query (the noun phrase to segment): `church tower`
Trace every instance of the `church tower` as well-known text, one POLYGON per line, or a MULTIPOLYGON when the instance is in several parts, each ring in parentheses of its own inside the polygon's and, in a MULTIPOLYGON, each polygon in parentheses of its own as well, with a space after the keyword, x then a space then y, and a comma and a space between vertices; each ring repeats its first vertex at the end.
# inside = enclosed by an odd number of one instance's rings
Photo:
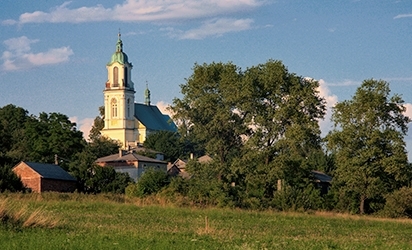
POLYGON ((133 67, 129 61, 127 56, 123 51, 123 45, 120 32, 119 32, 116 46, 116 50, 113 54, 110 61, 106 66, 108 74, 108 79, 105 86, 104 92, 104 105, 105 109, 104 126, 103 130, 101 131, 102 135, 106 136, 112 139, 120 141, 122 144, 122 148, 127 148, 130 146, 136 146, 138 134, 135 122, 135 104, 134 93, 135 95, 134 85, 131 79, 131 71, 133 67))

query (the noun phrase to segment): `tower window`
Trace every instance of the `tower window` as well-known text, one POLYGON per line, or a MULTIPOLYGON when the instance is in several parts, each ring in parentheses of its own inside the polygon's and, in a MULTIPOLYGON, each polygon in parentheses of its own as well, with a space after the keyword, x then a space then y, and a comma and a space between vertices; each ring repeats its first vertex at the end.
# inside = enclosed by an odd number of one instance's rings
POLYGON ((127 117, 130 118, 130 99, 127 99, 127 117))
POLYGON ((114 97, 111 101, 111 116, 113 117, 117 117, 117 101, 114 97))
POLYGON ((126 66, 124 69, 124 82, 126 87, 129 87, 128 80, 128 69, 126 66))
POLYGON ((114 67, 113 70, 113 87, 118 87, 118 67, 114 67))

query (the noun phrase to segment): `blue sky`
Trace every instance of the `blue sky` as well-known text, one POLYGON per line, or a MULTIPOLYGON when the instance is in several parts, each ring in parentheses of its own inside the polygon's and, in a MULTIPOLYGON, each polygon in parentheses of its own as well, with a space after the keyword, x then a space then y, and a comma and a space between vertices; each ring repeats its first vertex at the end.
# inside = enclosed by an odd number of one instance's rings
MULTIPOLYGON (((103 89, 107 78, 106 65, 115 49, 117 34, 121 30, 124 50, 133 64, 132 80, 135 84, 137 102, 144 102, 144 90, 147 82, 151 92, 152 103, 162 107, 172 102, 173 98, 180 97, 180 86, 191 74, 194 63, 232 62, 243 69, 265 62, 269 59, 281 60, 291 72, 321 81, 320 93, 328 100, 328 107, 332 107, 336 102, 350 99, 363 80, 371 78, 388 80, 393 93, 401 94, 407 105, 407 115, 412 116, 412 2, 408 0, 351 0, 329 1, 281 0, 277 1, 261 0, 132 0, 49 1, 45 0, 26 1, 2 0, 0 18, 0 107, 11 103, 24 108, 36 116, 41 112, 59 112, 65 114, 78 123, 80 129, 87 132, 94 117, 98 115, 98 107, 103 105, 103 89)), ((412 155, 412 128, 406 138, 410 159, 412 155)), ((324 134, 332 126, 327 117, 321 124, 324 134)))

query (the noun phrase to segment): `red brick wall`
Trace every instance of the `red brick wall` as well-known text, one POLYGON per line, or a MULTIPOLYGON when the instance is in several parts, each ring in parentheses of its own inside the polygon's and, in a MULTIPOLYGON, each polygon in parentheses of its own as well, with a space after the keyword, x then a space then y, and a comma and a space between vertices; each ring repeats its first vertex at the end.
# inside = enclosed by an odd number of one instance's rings
POLYGON ((14 168, 13 169, 13 170, 20 178, 24 186, 31 189, 34 192, 40 192, 40 175, 25 164, 24 163, 20 163, 19 165, 14 168))
POLYGON ((76 188, 76 182, 70 181, 59 180, 47 179, 41 179, 41 192, 51 191, 60 192, 74 192, 76 188))

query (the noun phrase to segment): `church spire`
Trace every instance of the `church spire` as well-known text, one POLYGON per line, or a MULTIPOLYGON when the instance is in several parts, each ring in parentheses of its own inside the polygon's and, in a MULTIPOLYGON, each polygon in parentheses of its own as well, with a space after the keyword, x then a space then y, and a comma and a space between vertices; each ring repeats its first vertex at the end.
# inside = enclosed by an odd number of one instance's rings
POLYGON ((116 50, 113 54, 111 58, 111 59, 107 65, 109 66, 113 64, 115 62, 117 62, 123 65, 126 63, 132 65, 132 64, 128 62, 128 58, 126 54, 123 51, 123 43, 121 39, 121 34, 119 29, 117 44, 116 42, 116 50))
POLYGON ((122 44, 120 29, 118 35, 118 40, 116 46, 116 52, 123 52, 123 42, 122 44))
POLYGON ((145 97, 145 105, 148 105, 149 107, 150 103, 150 90, 148 89, 148 85, 146 80, 146 84, 145 97))

